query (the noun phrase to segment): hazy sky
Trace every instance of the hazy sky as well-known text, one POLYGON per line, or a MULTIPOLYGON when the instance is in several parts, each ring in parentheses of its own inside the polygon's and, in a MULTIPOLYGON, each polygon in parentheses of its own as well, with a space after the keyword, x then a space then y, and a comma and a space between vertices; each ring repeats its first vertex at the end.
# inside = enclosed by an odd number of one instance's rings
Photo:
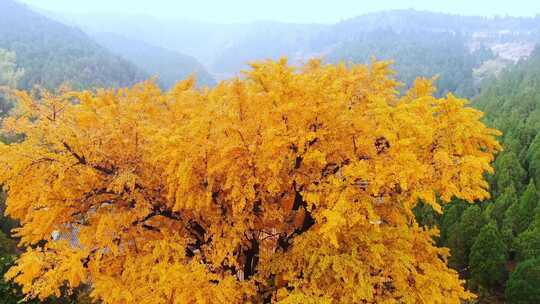
POLYGON ((257 20, 271 20, 291 22, 308 22, 331 23, 368 12, 391 9, 405 9, 410 8, 470 15, 490 15, 533 16, 540 13, 540 0, 372 0, 252 0, 86 0, 18 0, 34 6, 52 11, 72 13, 108 13, 141 14, 152 15, 158 17, 175 17, 218 22, 243 22, 257 20))

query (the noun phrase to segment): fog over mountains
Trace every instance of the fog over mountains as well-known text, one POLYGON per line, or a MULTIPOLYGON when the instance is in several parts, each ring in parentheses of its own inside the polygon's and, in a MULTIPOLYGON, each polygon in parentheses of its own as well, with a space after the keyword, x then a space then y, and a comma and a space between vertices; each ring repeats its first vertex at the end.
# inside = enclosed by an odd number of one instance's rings
MULTIPOLYGON (((300 62, 312 57, 321 57, 333 62, 341 60, 366 63, 373 56, 382 59, 392 58, 401 61, 394 55, 402 50, 404 41, 418 58, 428 58, 436 53, 441 57, 433 68, 419 66, 410 72, 427 76, 445 63, 441 51, 449 54, 448 48, 453 48, 451 57, 459 56, 464 61, 472 61, 472 65, 468 63, 463 63, 472 75, 472 68, 477 69, 477 80, 501 69, 505 66, 529 55, 539 37, 540 18, 514 17, 498 17, 494 18, 462 16, 411 10, 396 10, 363 15, 334 24, 294 24, 268 21, 245 24, 217 24, 186 20, 160 19, 147 16, 86 15, 62 16, 66 21, 76 25, 90 33, 111 32, 195 57, 219 80, 236 74, 247 67, 247 63, 254 60, 287 56, 294 62, 300 62), (480 50, 484 51, 484 56, 478 60, 470 57, 480 50), (492 55, 486 57, 485 50, 492 55)), ((418 64, 418 59, 410 59, 418 64)), ((403 69, 397 65, 398 71, 403 69)))
MULTIPOLYGON (((17 4, 21 10, 43 15, 42 19, 58 21, 71 31, 79 29, 113 55, 118 56, 148 76, 157 76, 162 85, 166 87, 192 73, 197 75, 201 85, 213 85, 216 81, 237 75, 253 61, 287 56, 292 63, 299 63, 314 57, 322 58, 328 62, 344 62, 365 63, 374 58, 395 60, 400 79, 408 85, 418 75, 428 77, 439 76, 440 93, 452 91, 468 96, 475 95, 480 82, 487 78, 495 76, 507 66, 527 57, 532 51, 540 36, 540 17, 497 17, 493 18, 465 16, 410 10, 396 10, 367 14, 348 19, 335 24, 297 24, 269 21, 246 23, 223 24, 139 15, 120 15, 106 14, 69 15, 43 11, 17 4)), ((15 6, 12 0, 2 0, 15 6)), ((14 18, 18 12, 9 14, 14 18)))

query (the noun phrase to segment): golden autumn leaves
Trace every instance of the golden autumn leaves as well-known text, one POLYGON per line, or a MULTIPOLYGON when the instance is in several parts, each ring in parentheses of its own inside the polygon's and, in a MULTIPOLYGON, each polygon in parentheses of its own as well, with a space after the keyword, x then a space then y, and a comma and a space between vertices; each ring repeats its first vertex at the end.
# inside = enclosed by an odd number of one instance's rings
POLYGON ((315 60, 296 70, 282 60, 254 64, 245 78, 226 81, 211 89, 196 89, 189 78, 168 92, 162 92, 152 82, 117 91, 71 92, 36 99, 19 92, 20 107, 4 124, 6 131, 25 135, 21 142, 0 146, 0 180, 8 193, 7 213, 22 222, 17 234, 25 251, 7 276, 22 285, 28 296, 41 298, 60 293, 60 287, 90 286, 92 298, 107 303, 261 303, 266 300, 285 303, 458 303, 473 296, 465 291, 456 273, 445 265, 449 250, 435 247, 431 237, 436 233, 417 226, 411 210, 420 199, 441 211, 440 204, 456 197, 471 201, 489 196, 483 174, 490 171, 494 153, 501 148, 495 139, 497 133, 480 123, 481 113, 465 106, 466 101, 452 96, 434 99, 429 81, 419 80, 403 97, 398 94, 386 62, 376 62, 369 66, 324 65, 315 60))

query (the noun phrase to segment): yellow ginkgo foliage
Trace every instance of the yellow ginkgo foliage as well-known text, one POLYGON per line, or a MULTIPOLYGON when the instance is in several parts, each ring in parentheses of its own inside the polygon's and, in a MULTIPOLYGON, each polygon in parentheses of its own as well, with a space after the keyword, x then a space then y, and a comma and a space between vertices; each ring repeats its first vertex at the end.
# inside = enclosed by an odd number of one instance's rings
POLYGON ((179 83, 170 92, 163 92, 151 81, 130 89, 42 94, 39 98, 19 91, 19 109, 4 124, 4 131, 20 135, 20 142, 0 146, 0 180, 8 194, 6 213, 22 223, 16 233, 24 252, 6 276, 21 285, 28 296, 42 298, 81 286, 90 288, 92 298, 103 303, 339 303, 456 303, 474 297, 464 289, 457 273, 447 267, 448 250, 436 247, 432 239, 438 232, 417 225, 411 209, 421 200, 441 212, 441 205, 456 197, 472 202, 489 197, 484 174, 492 171, 490 164, 500 145, 496 142, 497 131, 487 128, 480 120, 483 113, 465 106, 468 101, 454 97, 434 98, 431 81, 419 79, 407 93, 399 94, 387 62, 375 62, 368 66, 325 65, 315 60, 300 68, 290 67, 285 59, 254 64, 244 77, 222 82, 213 89, 196 89, 192 78, 179 83))

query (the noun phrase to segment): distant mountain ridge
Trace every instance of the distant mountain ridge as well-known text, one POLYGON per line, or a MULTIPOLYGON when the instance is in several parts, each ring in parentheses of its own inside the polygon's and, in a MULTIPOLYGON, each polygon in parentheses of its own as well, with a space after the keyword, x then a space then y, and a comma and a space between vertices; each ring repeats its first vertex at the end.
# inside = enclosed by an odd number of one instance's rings
POLYGON ((500 73, 502 69, 528 57, 540 38, 540 15, 534 18, 518 17, 497 17, 493 18, 455 15, 411 10, 394 10, 362 15, 332 25, 320 24, 294 24, 268 21, 245 24, 216 24, 194 21, 167 19, 162 20, 146 16, 87 15, 65 16, 52 13, 43 13, 64 23, 75 25, 83 29, 108 50, 130 62, 146 75, 157 75, 165 88, 192 73, 197 74, 201 85, 214 85, 215 81, 237 75, 248 66, 249 62, 286 56, 294 63, 305 62, 308 58, 319 57, 328 62, 368 63, 372 58, 394 60, 399 80, 409 86, 416 76, 438 77, 439 94, 453 92, 469 98, 478 94, 481 82, 500 73))
POLYGON ((411 10, 393 10, 363 15, 340 22, 322 32, 320 38, 324 41, 324 45, 335 44, 350 40, 354 40, 365 33, 383 29, 399 33, 423 32, 438 33, 447 33, 466 37, 468 45, 472 47, 479 44, 491 45, 497 43, 527 41, 538 41, 540 37, 540 16, 534 17, 494 17, 466 16, 411 10))
MULTIPOLYGON (((229 77, 248 67, 247 63, 251 61, 288 56, 292 62, 297 63, 312 57, 321 57, 333 62, 341 60, 364 63, 369 61, 372 56, 382 59, 391 58, 400 45, 408 44, 409 52, 416 52, 409 58, 395 58, 404 61, 412 61, 396 67, 400 73, 430 76, 440 74, 440 82, 449 84, 440 93, 458 88, 451 82, 464 77, 468 87, 460 90, 469 94, 475 94, 474 86, 487 76, 495 73, 505 66, 527 57, 540 37, 540 17, 531 18, 521 17, 497 17, 493 18, 455 15, 412 10, 394 10, 367 14, 345 20, 332 25, 322 24, 293 24, 278 22, 255 22, 247 24, 215 24, 195 21, 177 20, 161 20, 146 16, 82 15, 65 17, 89 32, 108 31, 192 56, 198 59, 215 77, 220 79, 229 77), (450 62, 445 62, 444 56, 437 55, 443 45, 457 49, 450 62), (447 79, 443 69, 454 63, 465 71, 450 72, 455 79, 447 79), (426 56, 435 59, 425 64, 417 62, 426 56), (389 41, 389 37, 396 37, 394 45, 389 41)), ((409 82, 411 77, 405 77, 402 81, 409 82)))
POLYGON ((21 88, 29 89, 35 85, 39 85, 50 89, 55 88, 65 83, 69 83, 73 88, 114 87, 129 86, 148 77, 148 75, 127 61, 113 54, 93 41, 89 36, 82 31, 45 17, 35 12, 27 6, 11 0, 0 0, 0 47, 15 52, 17 57, 17 65, 25 70, 25 74, 20 83, 21 88))

